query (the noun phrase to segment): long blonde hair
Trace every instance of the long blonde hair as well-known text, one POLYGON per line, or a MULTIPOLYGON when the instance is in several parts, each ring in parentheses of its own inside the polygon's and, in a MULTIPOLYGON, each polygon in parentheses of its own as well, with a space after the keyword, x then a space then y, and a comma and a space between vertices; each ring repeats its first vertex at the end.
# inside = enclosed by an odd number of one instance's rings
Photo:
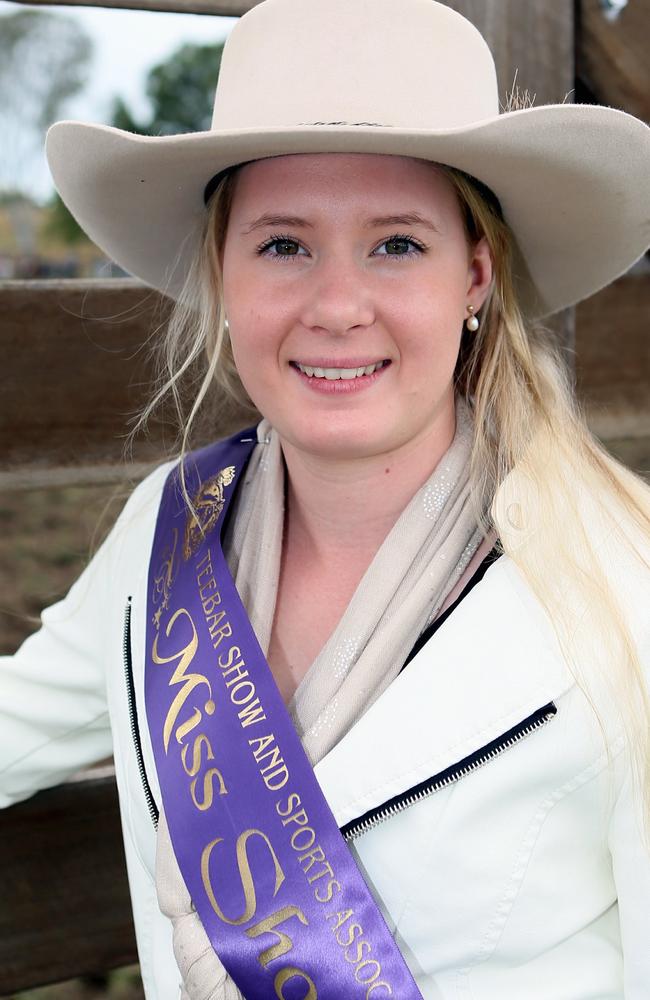
MULTIPOLYGON (((469 246, 485 236, 493 258, 494 280, 475 336, 465 330, 455 373, 456 386, 474 412, 474 437, 471 461, 471 482, 476 515, 485 533, 494 526, 503 551, 514 560, 551 620, 569 666, 601 720, 588 677, 577 654, 575 608, 581 607, 581 634, 588 630, 600 655, 588 665, 613 691, 646 817, 646 830, 650 830, 650 702, 639 654, 590 532, 585 527, 584 499, 588 496, 620 543, 640 565, 649 566, 642 552, 621 525, 634 524, 642 540, 650 541, 650 487, 607 453, 590 431, 575 397, 567 363, 556 340, 543 327, 527 323, 519 305, 512 274, 513 238, 494 196, 479 182, 455 168, 437 165, 454 185, 463 214, 469 246)), ((221 258, 236 179, 236 169, 219 181, 207 206, 199 248, 169 319, 167 333, 158 350, 158 386, 134 429, 135 434, 164 399, 172 397, 180 430, 177 450, 184 457, 196 433, 213 438, 204 428, 218 426, 223 433, 259 418, 238 377, 224 324, 221 258)))

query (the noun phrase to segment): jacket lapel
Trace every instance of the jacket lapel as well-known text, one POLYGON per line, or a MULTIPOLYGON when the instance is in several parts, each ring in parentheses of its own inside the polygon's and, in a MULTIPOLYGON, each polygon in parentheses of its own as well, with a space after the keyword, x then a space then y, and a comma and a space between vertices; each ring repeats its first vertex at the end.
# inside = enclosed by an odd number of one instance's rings
POLYGON ((511 559, 504 555, 489 568, 480 583, 475 586, 400 675, 346 735, 314 768, 340 828, 477 752, 568 690, 574 682, 563 660, 550 624, 511 559))

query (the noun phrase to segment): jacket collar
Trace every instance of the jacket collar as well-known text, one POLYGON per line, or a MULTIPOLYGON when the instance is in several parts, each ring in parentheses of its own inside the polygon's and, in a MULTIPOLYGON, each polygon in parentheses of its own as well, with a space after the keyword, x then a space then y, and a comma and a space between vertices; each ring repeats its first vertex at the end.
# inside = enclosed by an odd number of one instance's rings
POLYGON ((567 691, 575 683, 561 655, 553 629, 512 560, 502 554, 406 668, 337 745, 316 765, 315 772, 340 828, 476 752, 567 691))

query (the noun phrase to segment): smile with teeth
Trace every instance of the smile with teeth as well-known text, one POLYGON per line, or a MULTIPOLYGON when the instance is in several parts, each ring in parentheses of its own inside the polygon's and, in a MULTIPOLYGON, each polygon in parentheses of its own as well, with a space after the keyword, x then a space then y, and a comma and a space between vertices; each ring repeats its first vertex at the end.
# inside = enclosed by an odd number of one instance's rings
POLYGON ((293 362, 296 368, 309 377, 331 380, 349 380, 362 377, 366 375, 370 375, 390 363, 388 360, 383 360, 366 366, 351 368, 338 368, 330 367, 324 368, 305 365, 297 362, 293 362))

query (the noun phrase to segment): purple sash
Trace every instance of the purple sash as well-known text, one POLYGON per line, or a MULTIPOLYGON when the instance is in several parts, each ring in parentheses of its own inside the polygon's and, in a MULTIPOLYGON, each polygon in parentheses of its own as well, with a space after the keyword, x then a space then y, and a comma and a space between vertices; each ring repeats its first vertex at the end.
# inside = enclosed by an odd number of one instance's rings
POLYGON ((145 684, 147 716, 167 822, 180 870, 213 948, 247 1000, 346 1000, 423 999, 347 846, 319 786, 257 640, 226 563, 220 541, 228 504, 257 440, 255 428, 191 454, 185 462, 187 486, 200 522, 190 519, 180 490, 178 466, 170 473, 161 498, 149 572, 145 684))

